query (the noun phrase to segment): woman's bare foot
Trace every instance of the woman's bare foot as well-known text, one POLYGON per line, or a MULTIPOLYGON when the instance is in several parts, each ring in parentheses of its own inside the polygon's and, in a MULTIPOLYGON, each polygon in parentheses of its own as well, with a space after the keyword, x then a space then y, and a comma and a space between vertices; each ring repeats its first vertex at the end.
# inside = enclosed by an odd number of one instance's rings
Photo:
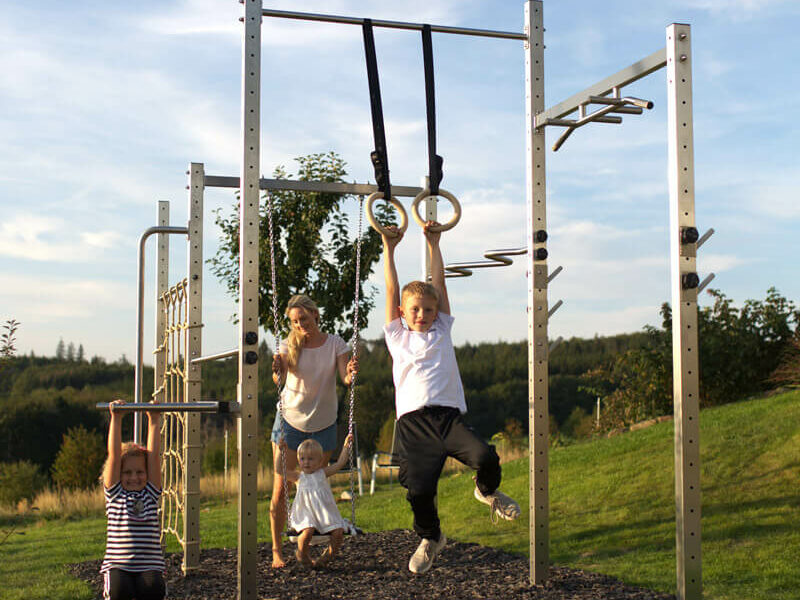
POLYGON ((330 562, 335 556, 331 547, 327 547, 317 560, 313 561, 313 567, 320 567, 324 566, 330 562))
POLYGON ((306 566, 310 567, 314 565, 314 563, 311 558, 307 551, 306 552, 302 552, 298 549, 295 554, 297 561, 306 566))
POLYGON ((286 563, 282 556, 281 550, 273 547, 272 552, 273 557, 272 560, 272 568, 282 568, 286 566, 286 563))

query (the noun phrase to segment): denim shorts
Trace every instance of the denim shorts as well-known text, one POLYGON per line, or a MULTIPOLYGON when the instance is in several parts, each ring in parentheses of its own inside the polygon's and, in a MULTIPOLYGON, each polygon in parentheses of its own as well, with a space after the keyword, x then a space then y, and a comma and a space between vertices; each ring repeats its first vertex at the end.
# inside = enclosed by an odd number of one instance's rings
POLYGON ((301 442, 307 439, 313 439, 320 443, 324 452, 331 452, 335 451, 337 444, 337 424, 335 423, 328 427, 320 431, 314 432, 305 432, 292 427, 288 422, 284 422, 279 411, 277 412, 271 434, 271 441, 277 444, 283 436, 290 450, 296 451, 301 442))

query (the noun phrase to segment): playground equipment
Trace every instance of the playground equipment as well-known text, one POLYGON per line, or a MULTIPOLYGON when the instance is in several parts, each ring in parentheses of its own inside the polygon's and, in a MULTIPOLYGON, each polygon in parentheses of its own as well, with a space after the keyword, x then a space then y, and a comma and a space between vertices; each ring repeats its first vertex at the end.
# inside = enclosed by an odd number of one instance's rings
MULTIPOLYGON (((546 214, 545 129, 550 126, 566 128, 552 149, 559 149, 577 129, 591 123, 621 123, 623 115, 640 114, 653 103, 621 93, 625 86, 667 67, 671 278, 673 321, 677 597, 682 600, 701 598, 699 423, 697 345, 697 295, 714 275, 701 282, 696 272, 696 251, 714 230, 700 237, 695 226, 691 58, 691 26, 673 23, 666 28, 666 47, 549 108, 545 108, 543 3, 538 0, 524 1, 524 33, 518 33, 262 9, 261 0, 243 0, 242 91, 242 156, 240 177, 206 176, 202 163, 192 163, 189 170, 190 238, 189 275, 184 285, 188 299, 187 318, 178 328, 188 332, 185 371, 175 376, 187 402, 196 401, 201 361, 223 356, 238 356, 239 373, 238 400, 227 408, 238 417, 239 471, 238 598, 256 599, 257 547, 256 475, 258 422, 257 393, 259 191, 264 190, 292 190, 367 195, 368 216, 372 219, 371 203, 381 194, 401 210, 403 229, 408 223, 398 197, 415 197, 413 214, 418 223, 435 219, 437 194, 449 198, 458 214, 459 206, 438 187, 441 176, 431 126, 432 77, 426 80, 429 120, 429 174, 422 187, 390 186, 384 143, 376 126, 376 104, 371 75, 370 90, 376 146, 373 158, 378 185, 260 179, 261 22, 264 17, 294 19, 363 26, 369 64, 369 38, 373 27, 423 31, 424 54, 431 55, 424 37, 432 32, 522 41, 525 53, 526 113, 527 244, 524 252, 493 251, 489 259, 525 254, 527 267, 528 297, 530 487, 530 581, 539 584, 547 580, 549 567, 548 378, 548 320, 561 303, 548 307, 548 284, 559 270, 548 273, 546 214), (240 189, 239 349, 207 357, 199 356, 202 256, 202 240, 202 197, 206 186, 240 189), (418 205, 425 199, 425 218, 418 214, 418 205)), ((181 427, 186 457, 196 445, 196 413, 186 413, 187 421, 181 427)), ((184 486, 187 508, 197 483, 188 463, 184 486)), ((169 233, 188 233, 171 229, 159 213, 159 252, 169 233)), ((184 565, 195 564, 197 545, 186 541, 184 565)), ((185 531, 191 540, 197 524, 190 507, 185 531)), ((141 346, 137 358, 137 402, 141 401, 141 346)), ((156 382, 168 372, 162 358, 156 357, 156 382)), ((159 294, 167 291, 159 279, 159 294)))

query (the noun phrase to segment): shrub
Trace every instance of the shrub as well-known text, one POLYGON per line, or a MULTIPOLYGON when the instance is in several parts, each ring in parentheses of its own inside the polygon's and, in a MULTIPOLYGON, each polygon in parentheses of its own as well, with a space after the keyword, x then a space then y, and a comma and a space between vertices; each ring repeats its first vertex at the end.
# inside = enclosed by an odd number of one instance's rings
POLYGON ((15 505, 23 499, 31 500, 47 483, 46 477, 33 462, 23 460, 11 463, 0 463, 0 504, 9 505, 15 505))
POLYGON ((57 486, 65 488, 88 488, 96 484, 106 457, 106 450, 103 442, 103 438, 98 432, 89 431, 80 425, 68 430, 63 437, 62 444, 52 468, 53 481, 57 486))

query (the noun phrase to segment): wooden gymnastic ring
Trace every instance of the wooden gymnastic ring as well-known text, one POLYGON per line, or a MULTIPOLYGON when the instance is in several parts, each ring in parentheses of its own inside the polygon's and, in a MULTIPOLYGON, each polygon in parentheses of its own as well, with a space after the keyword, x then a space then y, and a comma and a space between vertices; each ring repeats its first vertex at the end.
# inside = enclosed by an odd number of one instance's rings
MULTIPOLYGON (((366 205, 366 215, 372 227, 380 233, 389 237, 394 237, 393 232, 387 229, 378 222, 373 213, 372 206, 375 200, 384 198, 383 192, 374 192, 367 198, 366 205)), ((398 229, 401 234, 405 232, 408 226, 408 218, 407 213, 402 204, 402 203, 393 196, 387 201, 396 208, 401 218, 401 223, 398 229)))
MULTIPOLYGON (((448 223, 437 226, 432 226, 430 231, 437 231, 442 232, 453 228, 459 221, 461 217, 461 207, 459 202, 455 196, 449 192, 440 188, 438 196, 441 196, 449 200, 453 207, 454 211, 454 215, 448 223)), ((417 223, 424 228, 425 222, 419 214, 419 202, 430 197, 438 197, 431 195, 429 188, 424 188, 414 199, 412 205, 412 215, 417 223)))

